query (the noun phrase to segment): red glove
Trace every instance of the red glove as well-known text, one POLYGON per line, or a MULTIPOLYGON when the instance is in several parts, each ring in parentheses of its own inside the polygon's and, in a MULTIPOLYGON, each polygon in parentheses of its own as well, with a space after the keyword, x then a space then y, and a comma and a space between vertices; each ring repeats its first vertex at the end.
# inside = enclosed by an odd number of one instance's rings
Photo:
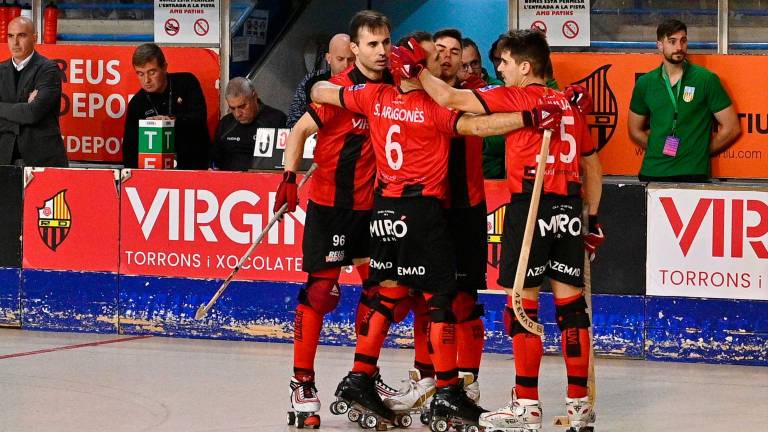
POLYGON ((289 171, 284 171, 283 178, 277 190, 273 210, 276 214, 283 205, 283 204, 287 204, 286 212, 295 212, 298 202, 296 178, 296 173, 289 171))
POLYGON ((587 115, 593 112, 593 101, 591 96, 587 89, 577 84, 573 84, 568 86, 564 89, 564 93, 571 106, 577 107, 582 114, 587 115))
POLYGON ((402 46, 396 46, 392 47, 390 57, 390 70, 395 80, 404 78, 407 79, 417 77, 426 66, 426 52, 414 38, 412 38, 402 46))
POLYGON ((587 234, 583 235, 584 246, 589 258, 590 262, 594 260, 596 255, 596 252, 600 245, 606 240, 601 225, 597 221, 597 215, 594 216, 589 216, 589 226, 587 234))
POLYGON ((462 81, 460 85, 461 89, 477 89, 482 88, 487 86, 487 83, 480 77, 474 74, 469 74, 466 80, 462 81))
POLYGON ((525 111, 522 113, 523 117, 524 126, 529 127, 534 127, 540 129, 558 130, 560 126, 562 115, 562 110, 559 105, 547 102, 542 99, 534 109, 530 111, 525 111))

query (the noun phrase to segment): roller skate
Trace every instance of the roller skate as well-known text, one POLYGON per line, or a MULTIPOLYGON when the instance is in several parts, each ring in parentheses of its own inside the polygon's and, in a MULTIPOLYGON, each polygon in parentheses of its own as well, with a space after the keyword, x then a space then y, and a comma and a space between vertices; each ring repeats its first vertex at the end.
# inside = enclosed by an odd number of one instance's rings
POLYGON ((310 380, 300 380, 292 376, 290 385, 291 390, 290 395, 292 411, 289 411, 287 415, 287 424, 299 428, 308 428, 317 429, 320 425, 320 418, 318 414, 321 406, 317 393, 314 381, 310 380))
POLYGON ((596 414, 593 409, 593 406, 588 397, 584 397, 580 398, 566 398, 566 408, 570 425, 569 432, 592 432, 594 429, 592 424, 595 422, 596 414))
POLYGON ((484 413, 480 416, 479 423, 485 432, 535 432, 541 430, 542 424, 542 409, 539 401, 530 399, 518 399, 513 388, 512 396, 512 400, 505 406, 496 411, 484 413))
POLYGON ((382 378, 379 370, 377 370, 373 377, 376 386, 376 390, 382 400, 386 399, 395 395, 398 394, 398 390, 388 385, 384 382, 382 378))
POLYGON ((478 405, 480 398, 480 393, 479 384, 475 378, 474 374, 470 372, 459 372, 460 383, 463 381, 463 385, 465 392, 469 398, 473 400, 478 405))
POLYGON ((409 372, 409 379, 403 381, 405 385, 394 395, 385 399, 384 402, 389 408, 399 413, 406 412, 409 414, 419 414, 422 424, 429 425, 429 405, 435 392, 435 381, 433 377, 428 377, 421 379, 418 371, 412 369, 409 372))
POLYGON ((464 390, 462 384, 457 384, 438 388, 433 397, 430 407, 430 420, 429 424, 431 432, 445 432, 451 427, 460 432, 479 432, 478 420, 480 415, 485 411, 474 403, 467 395, 464 390))
POLYGON ((339 384, 335 393, 337 400, 330 405, 331 414, 338 415, 346 414, 349 420, 358 423, 360 427, 366 429, 387 430, 387 425, 402 426, 410 425, 410 415, 397 414, 385 405, 377 392, 375 378, 361 372, 350 372, 339 384))

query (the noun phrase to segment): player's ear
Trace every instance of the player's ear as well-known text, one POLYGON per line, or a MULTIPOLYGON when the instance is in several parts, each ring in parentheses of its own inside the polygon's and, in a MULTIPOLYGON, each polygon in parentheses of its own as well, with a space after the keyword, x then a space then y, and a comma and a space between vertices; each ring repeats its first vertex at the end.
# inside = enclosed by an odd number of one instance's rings
POLYGON ((525 60, 523 60, 519 65, 519 72, 523 75, 527 75, 531 72, 532 66, 530 62, 525 60))
POLYGON ((359 56, 360 49, 359 48, 358 44, 352 41, 350 43, 350 48, 353 53, 355 56, 355 57, 359 56))
POLYGON ((656 44, 657 48, 660 52, 663 51, 663 40, 658 40, 656 44))

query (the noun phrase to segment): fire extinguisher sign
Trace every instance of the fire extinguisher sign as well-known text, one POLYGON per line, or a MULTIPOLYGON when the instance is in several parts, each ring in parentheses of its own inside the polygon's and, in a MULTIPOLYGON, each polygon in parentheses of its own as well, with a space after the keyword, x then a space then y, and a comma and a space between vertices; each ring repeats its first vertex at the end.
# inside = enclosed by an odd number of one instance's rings
POLYGON ((219 13, 220 9, 219 0, 154 0, 154 41, 160 43, 172 43, 218 45, 220 40, 219 13))

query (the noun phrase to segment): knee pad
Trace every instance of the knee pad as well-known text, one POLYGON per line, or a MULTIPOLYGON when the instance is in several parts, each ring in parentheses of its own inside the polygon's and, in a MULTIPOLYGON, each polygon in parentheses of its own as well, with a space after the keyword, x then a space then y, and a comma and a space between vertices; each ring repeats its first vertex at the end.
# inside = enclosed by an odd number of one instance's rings
POLYGON ((400 322, 395 319, 402 320, 412 308, 408 302, 409 297, 407 293, 407 289, 400 287, 393 289, 380 287, 376 293, 370 301, 369 306, 371 310, 364 319, 359 333, 366 336, 368 332, 368 323, 373 314, 377 313, 383 316, 388 322, 400 322), (401 312, 405 309, 405 313, 401 312))
POLYGON ((400 323, 407 317, 411 310, 414 310, 415 305, 413 296, 409 296, 397 302, 393 310, 393 317, 392 322, 396 323, 400 323))
MULTIPOLYGON (((533 334, 526 329, 517 319, 512 308, 506 305, 504 313, 504 325, 508 335, 511 337, 513 337, 519 334, 526 333, 533 334)), ((526 309, 525 311, 529 318, 530 318, 534 321, 538 321, 538 316, 537 311, 526 309)))
POLYGON ((458 292, 452 303, 452 310, 457 323, 461 323, 479 318, 484 315, 484 309, 482 305, 476 303, 477 298, 477 294, 473 295, 466 292, 458 292))
POLYGON ((587 307, 586 301, 582 295, 576 300, 564 305, 556 306, 556 317, 558 326, 561 331, 575 328, 588 329, 591 325, 589 317, 586 311, 587 307))
POLYGON ((340 290, 338 281, 334 279, 320 278, 310 275, 305 287, 300 291, 298 299, 300 303, 310 307, 318 313, 324 315, 334 310, 338 305, 340 298, 340 290))
POLYGON ((450 323, 457 323, 456 317, 453 311, 453 305, 455 294, 434 294, 427 301, 427 305, 430 313, 431 321, 437 323, 441 322, 450 323))

